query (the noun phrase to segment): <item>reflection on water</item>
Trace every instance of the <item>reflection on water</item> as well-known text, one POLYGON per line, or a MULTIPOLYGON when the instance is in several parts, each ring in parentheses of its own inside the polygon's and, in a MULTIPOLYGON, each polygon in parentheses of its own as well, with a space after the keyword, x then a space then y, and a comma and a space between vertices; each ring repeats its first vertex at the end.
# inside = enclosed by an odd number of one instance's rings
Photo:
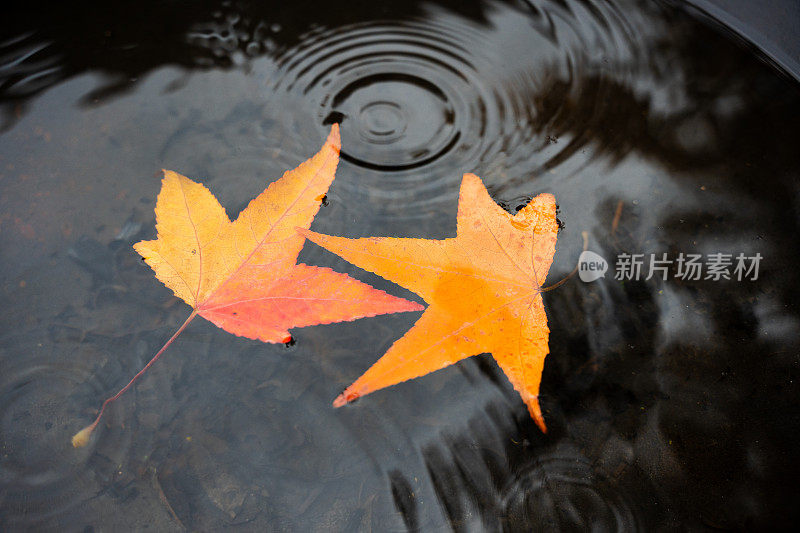
MULTIPOLYGON (((56 7, 46 14, 30 5, 0 31, 0 281, 6 302, 0 320, 0 528, 214 530, 218 529, 455 530, 599 529, 764 528, 797 522, 798 349, 797 275, 799 202, 797 136, 800 90, 725 33, 693 20, 671 3, 547 0, 534 2, 404 2, 335 9, 302 0, 279 9, 261 3, 205 2, 178 9, 169 3, 56 7), (127 398, 116 403, 88 448, 73 450, 68 437, 94 417, 98 401, 119 389, 189 314, 138 261, 130 245, 151 235, 159 168, 171 168, 205 182, 225 205, 244 207, 246 201, 321 143, 330 120, 342 123, 343 163, 314 229, 344 235, 452 236, 460 174, 472 170, 483 177, 496 201, 511 211, 542 191, 556 194, 562 229, 551 279, 571 271, 587 230, 591 249, 612 262, 620 253, 762 253, 758 281, 614 280, 612 275, 588 285, 576 280, 544 295, 552 334, 540 397, 551 432, 542 435, 490 356, 480 356, 333 411, 329 403, 415 321, 415 316, 388 316, 292 331, 298 344, 287 348, 236 338, 201 322, 192 325, 127 398)), ((401 297, 410 294, 309 245, 300 260, 338 268, 401 297)))

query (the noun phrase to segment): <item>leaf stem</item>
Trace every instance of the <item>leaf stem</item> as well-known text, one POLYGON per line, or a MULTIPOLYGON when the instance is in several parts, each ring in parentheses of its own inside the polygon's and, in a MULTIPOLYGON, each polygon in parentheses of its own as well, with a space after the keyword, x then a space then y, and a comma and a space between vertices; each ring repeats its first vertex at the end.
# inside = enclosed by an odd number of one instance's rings
POLYGON ((142 369, 120 390, 113 396, 106 399, 103 403, 99 413, 93 423, 83 429, 73 436, 72 443, 74 447, 81 447, 87 444, 90 436, 98 424, 102 416, 107 405, 116 400, 130 388, 144 373, 163 353, 182 332, 189 324, 198 313, 195 309, 185 321, 171 337, 166 342, 162 347, 142 369))

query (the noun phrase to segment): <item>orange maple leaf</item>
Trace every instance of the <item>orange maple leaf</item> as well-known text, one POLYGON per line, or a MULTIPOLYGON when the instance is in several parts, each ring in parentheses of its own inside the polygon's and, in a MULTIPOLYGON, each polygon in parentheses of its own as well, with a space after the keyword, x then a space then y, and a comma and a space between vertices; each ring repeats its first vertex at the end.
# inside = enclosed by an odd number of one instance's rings
POLYGON ((337 407, 376 390, 427 374, 471 356, 486 352, 491 353, 521 396, 537 425, 546 433, 546 427, 538 400, 541 377, 548 346, 549 329, 540 290, 554 258, 557 229, 555 198, 549 194, 539 194, 514 216, 507 213, 492 200, 479 177, 465 173, 461 186, 457 218, 457 237, 441 240, 402 238, 370 238, 352 239, 325 235, 302 229, 297 230, 310 240, 356 265, 397 283, 419 294, 429 305, 417 323, 333 403, 337 407))
POLYGON ((339 158, 340 142, 338 126, 334 124, 326 142, 317 154, 270 185, 243 210, 235 221, 231 222, 222 206, 204 186, 174 172, 166 171, 156 205, 157 239, 138 243, 133 247, 153 269, 157 278, 195 310, 146 366, 118 393, 105 401, 95 421, 73 437, 73 446, 84 445, 99 421, 107 404, 117 399, 155 361, 197 314, 231 333, 272 343, 290 341, 289 328, 344 321, 386 313, 421 310, 420 304, 395 297, 331 269, 295 263, 305 239, 295 231, 295 227, 309 228, 334 177, 339 158))

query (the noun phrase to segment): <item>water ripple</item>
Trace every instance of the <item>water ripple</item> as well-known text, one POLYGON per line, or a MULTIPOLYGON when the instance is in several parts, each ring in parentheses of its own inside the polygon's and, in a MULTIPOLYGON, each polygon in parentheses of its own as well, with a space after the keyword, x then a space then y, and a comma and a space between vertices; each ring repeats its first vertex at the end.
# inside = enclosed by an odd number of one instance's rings
POLYGON ((510 521, 508 525, 513 530, 582 530, 605 531, 638 531, 636 516, 612 483, 596 472, 584 458, 569 456, 542 456, 529 468, 521 471, 503 488, 501 498, 510 521))
POLYGON ((277 69, 271 89, 293 94, 316 110, 318 124, 341 123, 343 142, 342 159, 352 164, 353 177, 336 180, 349 196, 361 197, 354 204, 356 210, 367 202, 390 203, 402 197, 407 217, 441 207, 442 201, 450 201, 463 171, 480 172, 489 183, 518 179, 528 182, 569 157, 575 150, 568 142, 554 146, 564 123, 576 122, 564 116, 583 111, 569 103, 580 98, 577 78, 611 63, 619 74, 618 64, 636 64, 635 26, 621 17, 613 5, 588 8, 581 2, 538 2, 494 11, 484 25, 441 11, 419 20, 363 23, 329 29, 318 29, 302 37, 299 44, 275 54, 277 69), (560 97, 555 106, 545 97, 556 88, 560 97))
POLYGON ((141 423, 134 415, 133 402, 117 402, 97 434, 85 448, 74 449, 70 442, 71 434, 94 417, 99 403, 115 385, 120 373, 126 371, 115 358, 107 358, 99 353, 109 347, 107 338, 88 333, 73 335, 74 330, 51 328, 47 331, 40 329, 3 337, 0 341, 0 366, 3 370, 0 380, 0 494, 4 506, 3 526, 28 527, 45 524, 49 517, 63 516, 97 495, 104 486, 131 479, 135 458, 134 447, 149 444, 135 441, 136 425, 141 423), (105 360, 101 369, 90 362, 99 360, 90 356, 96 343, 100 357, 105 360))

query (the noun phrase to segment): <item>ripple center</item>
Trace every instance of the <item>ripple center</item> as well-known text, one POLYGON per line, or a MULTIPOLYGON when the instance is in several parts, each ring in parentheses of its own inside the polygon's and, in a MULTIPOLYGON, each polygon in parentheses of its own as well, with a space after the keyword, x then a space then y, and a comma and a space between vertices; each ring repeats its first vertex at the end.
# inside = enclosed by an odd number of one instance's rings
POLYGON ((367 133, 369 138, 364 139, 369 142, 382 143, 389 143, 398 139, 405 131, 407 127, 407 115, 399 105, 395 103, 386 101, 378 101, 369 103, 362 108, 360 113, 359 118, 363 125, 361 131, 367 133))

